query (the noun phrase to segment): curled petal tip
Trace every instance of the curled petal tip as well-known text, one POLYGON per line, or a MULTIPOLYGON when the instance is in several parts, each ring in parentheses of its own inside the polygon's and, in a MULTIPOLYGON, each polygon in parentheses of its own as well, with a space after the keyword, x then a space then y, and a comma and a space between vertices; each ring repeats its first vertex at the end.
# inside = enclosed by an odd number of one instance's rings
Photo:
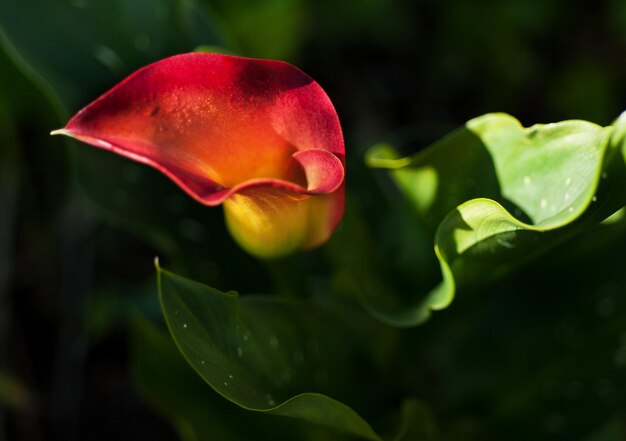
POLYGON ((345 172, 343 163, 336 155, 328 151, 319 149, 309 149, 294 153, 293 158, 301 164, 307 181, 307 190, 312 193, 319 194, 326 194, 331 193, 338 189, 343 181, 345 172))

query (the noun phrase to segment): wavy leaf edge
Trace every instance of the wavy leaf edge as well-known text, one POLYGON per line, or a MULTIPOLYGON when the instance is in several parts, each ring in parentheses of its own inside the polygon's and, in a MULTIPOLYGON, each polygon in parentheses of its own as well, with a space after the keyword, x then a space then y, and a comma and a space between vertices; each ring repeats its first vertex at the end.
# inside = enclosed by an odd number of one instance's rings
MULTIPOLYGON (((517 118, 505 113, 490 113, 474 118, 421 151, 404 157, 400 156, 395 148, 386 144, 375 145, 366 152, 364 160, 367 166, 371 168, 385 169, 391 171, 401 169, 415 163, 426 154, 432 150, 444 147, 447 140, 466 130, 470 130, 486 120, 495 119, 506 119, 513 123, 525 134, 547 126, 574 124, 583 124, 605 131, 604 138, 598 160, 598 164, 583 203, 578 205, 578 209, 570 210, 561 221, 544 226, 525 222, 517 218, 495 200, 487 198, 472 198, 458 205, 443 218, 437 227, 434 238, 434 252, 440 265, 442 277, 441 282, 432 289, 425 298, 398 316, 390 316, 386 313, 379 311, 362 296, 357 297, 362 306, 374 317, 388 325, 399 327, 412 327, 422 324, 431 316, 432 312, 446 309, 453 302, 457 289, 457 281, 452 268, 453 263, 443 250, 443 232, 456 214, 481 206, 495 210, 503 222, 508 223, 509 227, 506 231, 526 231, 538 233, 547 233, 570 226, 578 220, 595 201, 595 195, 605 175, 604 171, 609 161, 622 150, 622 154, 626 163, 626 112, 623 112, 610 126, 604 127, 584 120, 574 119, 550 124, 535 124, 525 128, 517 118)), ((496 236, 503 231, 497 231, 478 240, 472 246, 496 236)), ((465 253, 466 249, 458 255, 465 253)))

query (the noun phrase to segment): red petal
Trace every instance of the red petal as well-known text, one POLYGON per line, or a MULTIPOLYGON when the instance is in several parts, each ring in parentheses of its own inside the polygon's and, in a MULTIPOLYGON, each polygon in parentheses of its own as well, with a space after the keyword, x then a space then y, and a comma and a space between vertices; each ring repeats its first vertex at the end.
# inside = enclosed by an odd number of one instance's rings
POLYGON ((342 217, 344 206, 344 145, 338 118, 330 100, 320 86, 300 70, 284 62, 243 58, 218 54, 195 53, 176 56, 157 62, 136 72, 82 110, 63 129, 52 133, 61 133, 154 167, 163 172, 194 198, 207 205, 225 204, 226 220, 233 234, 244 247, 254 254, 268 257, 288 253, 297 248, 311 248, 326 241, 342 217))
POLYGON ((307 190, 312 193, 330 193, 336 190, 342 184, 344 177, 344 166, 340 159, 332 153, 324 150, 310 149, 312 150, 305 150, 294 153, 293 158, 299 162, 304 171, 307 183, 307 190))
POLYGON ((320 86, 298 69, 284 62, 249 59, 218 54, 197 53, 175 56, 150 65, 133 74, 77 114, 61 132, 98 147, 110 150, 161 170, 197 200, 209 205, 219 204, 237 187, 247 185, 247 181, 267 180, 269 186, 290 178, 289 165, 292 155, 301 163, 307 178, 316 180, 306 185, 311 192, 323 192, 338 186, 343 178, 343 167, 338 171, 335 162, 343 163, 344 149, 340 125, 332 104, 320 86), (324 174, 317 160, 330 165, 333 171, 324 174), (325 151, 332 154, 300 153, 311 149, 325 151))

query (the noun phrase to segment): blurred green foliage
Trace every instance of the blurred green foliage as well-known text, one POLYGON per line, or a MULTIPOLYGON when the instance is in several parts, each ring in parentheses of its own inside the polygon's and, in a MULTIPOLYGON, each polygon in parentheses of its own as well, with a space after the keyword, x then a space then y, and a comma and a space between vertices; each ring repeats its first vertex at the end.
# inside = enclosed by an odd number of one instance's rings
MULTIPOLYGON (((246 412, 219 397, 191 370, 156 327, 162 326, 152 261, 157 254, 167 268, 220 289, 306 299, 355 314, 364 328, 374 327, 364 365, 374 370, 354 369, 346 387, 363 388, 365 413, 379 433, 394 435, 402 424, 399 410, 405 398, 404 417, 421 423, 404 427, 405 440, 622 440, 626 438, 626 297, 625 216, 597 226, 498 281, 456 299, 450 308, 419 327, 403 331, 373 322, 353 297, 353 282, 343 269, 346 260, 375 254, 374 270, 391 262, 407 285, 441 273, 422 238, 416 236, 412 208, 383 173, 366 169, 362 156, 371 145, 385 141, 410 154, 476 115, 500 110, 518 116, 524 125, 578 118, 607 126, 626 104, 626 66, 621 57, 626 49, 626 6, 619 0, 598 3, 453 0, 444 4, 431 1, 229 0, 3 0, 0 4, 0 366, 3 381, 2 401, 21 405, 0 409, 0 437, 17 440, 142 438, 225 439, 346 439, 342 435, 315 425, 246 412), (332 241, 320 250, 271 263, 261 263, 239 251, 225 231, 220 210, 198 206, 158 173, 103 152, 47 136, 73 113, 141 65, 204 45, 222 47, 238 55, 282 59, 296 64, 323 85, 337 109, 344 128, 348 157, 348 212, 332 241), (355 256, 346 256, 346 244, 358 249, 355 256), (145 318, 129 322, 130 311, 145 318)), ((374 276, 382 291, 391 289, 374 276)))

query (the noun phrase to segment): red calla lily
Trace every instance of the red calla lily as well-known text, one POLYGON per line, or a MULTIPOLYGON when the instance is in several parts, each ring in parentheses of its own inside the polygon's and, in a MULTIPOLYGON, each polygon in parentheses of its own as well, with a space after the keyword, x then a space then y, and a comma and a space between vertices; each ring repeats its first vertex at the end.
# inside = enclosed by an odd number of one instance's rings
POLYGON ((65 127, 51 133, 63 134, 151 166, 163 172, 196 200, 210 206, 224 204, 226 221, 231 233, 244 249, 257 256, 272 257, 286 254, 298 249, 309 249, 326 242, 341 218, 344 208, 344 186, 345 152, 341 129, 335 109, 323 89, 305 73, 285 62, 244 58, 219 54, 195 53, 170 57, 145 67, 134 73, 76 114, 65 127))

